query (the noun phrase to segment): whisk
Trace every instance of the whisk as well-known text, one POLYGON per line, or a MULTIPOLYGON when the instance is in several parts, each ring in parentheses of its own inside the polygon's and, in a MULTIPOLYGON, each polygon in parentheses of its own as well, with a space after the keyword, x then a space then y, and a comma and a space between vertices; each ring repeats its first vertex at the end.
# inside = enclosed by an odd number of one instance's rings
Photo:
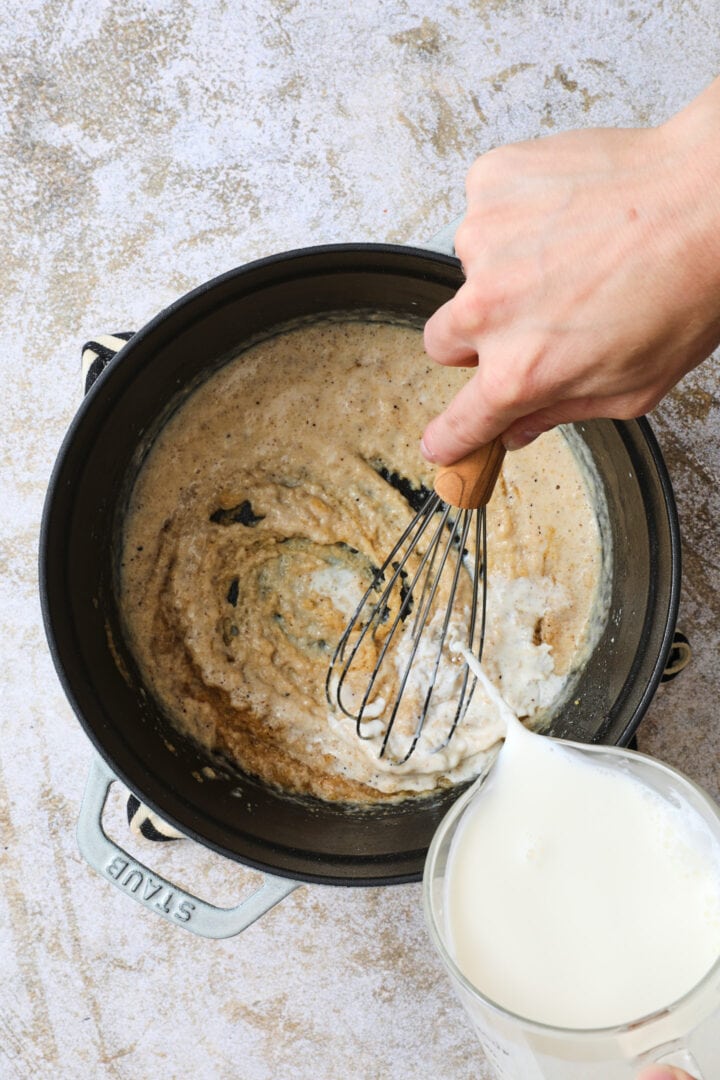
POLYGON ((460 655, 463 646, 481 661, 485 637, 486 615, 486 507, 496 483, 506 450, 498 439, 452 465, 438 469, 432 491, 388 555, 358 605, 337 646, 327 673, 326 694, 329 703, 355 722, 358 738, 370 739, 382 736, 378 757, 385 756, 397 721, 410 748, 392 764, 403 765, 415 750, 434 706, 448 730, 434 750, 446 747, 466 713, 477 681, 460 655), (448 700, 433 701, 441 684, 448 700))

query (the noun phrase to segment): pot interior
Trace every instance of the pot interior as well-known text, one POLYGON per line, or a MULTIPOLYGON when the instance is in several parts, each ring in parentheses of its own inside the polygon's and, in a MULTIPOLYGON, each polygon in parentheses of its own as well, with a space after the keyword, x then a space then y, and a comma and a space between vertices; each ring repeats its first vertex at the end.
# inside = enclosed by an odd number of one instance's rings
MULTIPOLYGON (((415 249, 378 245, 344 245, 289 253, 231 271, 181 299, 137 333, 90 390, 63 444, 49 489, 41 538, 41 588, 46 630, 58 671, 73 707, 97 749, 137 797, 186 834, 232 858, 269 872, 324 883, 375 884, 420 880, 428 846, 441 817, 463 788, 454 788, 435 795, 361 809, 284 795, 237 771, 221 769, 172 727, 144 687, 122 635, 115 598, 113 560, 118 519, 144 447, 180 393, 255 340, 296 319, 372 310, 393 319, 423 321, 455 293, 463 279, 456 259, 415 249), (201 771, 209 765, 218 775, 208 781, 201 771)), ((591 456, 606 497, 613 559, 609 618, 603 635, 565 703, 552 721, 548 733, 581 742, 628 743, 658 684, 672 640, 678 600, 679 541, 672 491, 659 451, 646 421, 596 421, 575 427, 591 456)))

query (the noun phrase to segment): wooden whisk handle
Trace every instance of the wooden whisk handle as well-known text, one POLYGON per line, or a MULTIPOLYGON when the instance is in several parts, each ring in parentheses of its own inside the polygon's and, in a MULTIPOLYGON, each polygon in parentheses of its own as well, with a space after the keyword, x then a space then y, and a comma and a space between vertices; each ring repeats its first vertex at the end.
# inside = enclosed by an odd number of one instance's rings
POLYGON ((479 448, 451 465, 439 468, 435 478, 434 488, 443 501, 458 508, 473 509, 484 506, 488 503, 494 489, 505 454, 505 448, 499 438, 479 448))

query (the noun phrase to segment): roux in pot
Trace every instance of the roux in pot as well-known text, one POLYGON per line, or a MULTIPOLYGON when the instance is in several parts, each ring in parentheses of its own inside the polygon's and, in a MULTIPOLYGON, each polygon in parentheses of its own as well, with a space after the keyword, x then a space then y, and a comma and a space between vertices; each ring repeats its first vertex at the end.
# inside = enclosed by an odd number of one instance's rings
MULTIPOLYGON (((421 332, 415 327, 340 317, 292 328, 254 345, 214 373, 179 406, 158 434, 134 482, 124 525, 121 565, 121 606, 127 638, 147 684, 173 723, 209 751, 288 791, 350 801, 369 801, 442 787, 478 773, 503 734, 502 721, 478 699, 446 748, 437 753, 437 733, 430 724, 427 740, 402 767, 377 757, 377 740, 358 740, 353 721, 332 711, 325 699, 325 676, 335 645, 361 596, 434 477, 418 450, 421 430, 468 378, 464 371, 438 368, 424 355, 421 332)), ((602 628, 603 556, 593 481, 561 431, 553 431, 525 449, 508 455, 488 510, 488 620, 483 667, 517 713, 537 725, 556 708, 602 628)))

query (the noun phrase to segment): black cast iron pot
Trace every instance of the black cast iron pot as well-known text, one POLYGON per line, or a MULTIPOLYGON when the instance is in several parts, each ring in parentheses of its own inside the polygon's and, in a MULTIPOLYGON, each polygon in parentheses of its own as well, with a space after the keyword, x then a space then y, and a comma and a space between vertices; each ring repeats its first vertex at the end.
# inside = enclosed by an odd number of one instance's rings
MULTIPOLYGON (((161 905, 151 883, 163 880, 96 837, 89 841, 87 818, 101 814, 106 787, 116 775, 148 806, 186 835, 235 860, 279 877, 281 894, 300 881, 372 885, 420 880, 427 849, 437 825, 459 791, 363 810, 285 796, 249 777, 223 776, 207 784, 194 778, 208 762, 194 744, 179 738, 143 686, 123 640, 113 587, 115 540, 139 446, 157 426, 171 399, 250 341, 293 319, 330 313, 375 310, 394 318, 424 320, 456 292, 463 279, 458 261, 449 255, 401 246, 354 244, 304 249, 264 259, 226 273, 175 302, 134 335, 94 384, 79 410, 60 451, 49 487, 41 532, 41 594, 47 637, 66 694, 102 760, 89 795, 80 839, 86 854, 107 877, 169 918, 190 924, 198 909, 178 889, 161 905)), ((612 594, 609 622, 566 707, 555 718, 549 733, 579 741, 625 745, 631 739, 659 683, 672 643, 678 602, 680 567, 678 523, 671 486, 658 446, 646 420, 625 422, 596 421, 576 427, 592 456, 606 495, 613 549, 612 594)))

